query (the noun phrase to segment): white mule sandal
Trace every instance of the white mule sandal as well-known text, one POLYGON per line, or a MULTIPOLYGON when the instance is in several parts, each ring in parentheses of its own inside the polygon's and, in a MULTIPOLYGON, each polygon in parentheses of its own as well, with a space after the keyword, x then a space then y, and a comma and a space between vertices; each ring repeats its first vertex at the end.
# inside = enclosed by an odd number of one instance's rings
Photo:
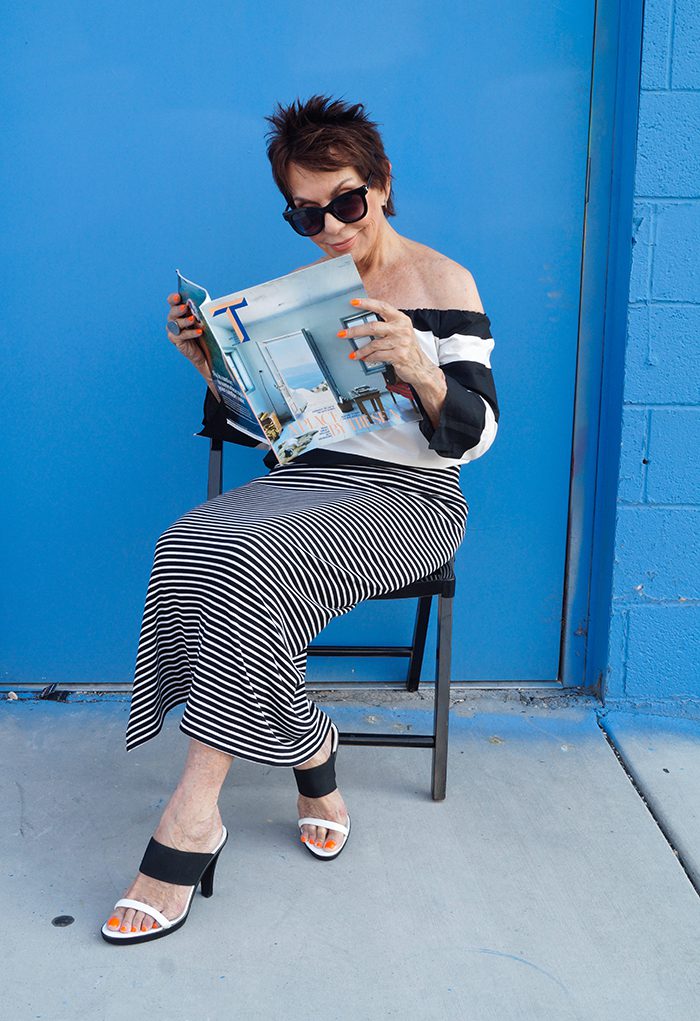
MULTIPOLYGON (((320 765, 306 769, 293 768, 299 794, 311 798, 319 798, 331 793, 337 789, 335 770, 336 755, 339 744, 339 733, 336 725, 332 722, 332 748, 328 759, 320 765)), ((348 843, 351 823, 349 813, 346 825, 330 820, 314 817, 305 817, 298 819, 299 829, 308 824, 345 834, 345 839, 339 849, 331 851, 316 848, 310 841, 305 841, 305 848, 319 860, 330 860, 337 857, 348 843)))
POLYGON ((186 906, 182 913, 174 919, 170 919, 149 904, 132 898, 122 898, 116 902, 115 907, 134 908, 147 914, 160 924, 158 929, 153 928, 135 933, 124 933, 109 927, 106 921, 101 929, 102 938, 111 943, 130 944, 146 942, 168 935, 184 925, 189 913, 197 886, 201 884, 202 897, 212 897, 214 875, 219 856, 228 838, 228 830, 223 826, 222 838, 212 853, 186 852, 163 844, 151 837, 138 871, 162 881, 182 885, 192 885, 186 906))

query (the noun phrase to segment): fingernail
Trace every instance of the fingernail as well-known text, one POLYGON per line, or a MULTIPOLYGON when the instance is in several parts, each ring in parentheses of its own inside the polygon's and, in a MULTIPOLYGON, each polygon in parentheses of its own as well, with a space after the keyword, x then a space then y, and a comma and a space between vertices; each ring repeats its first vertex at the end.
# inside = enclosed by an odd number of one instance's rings
POLYGON ((355 299, 351 299, 350 302, 351 304, 356 306, 361 304, 361 300, 356 298, 355 299))
POLYGON ((347 335, 347 331, 345 330, 339 330, 337 334, 338 337, 344 337, 347 335))

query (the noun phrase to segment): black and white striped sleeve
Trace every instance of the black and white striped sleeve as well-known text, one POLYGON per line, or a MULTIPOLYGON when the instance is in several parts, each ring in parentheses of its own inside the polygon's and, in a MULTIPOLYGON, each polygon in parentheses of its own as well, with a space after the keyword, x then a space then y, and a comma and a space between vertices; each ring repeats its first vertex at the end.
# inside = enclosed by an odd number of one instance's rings
POLYGON ((429 448, 442 456, 465 463, 476 459, 486 453, 494 441, 498 429, 499 411, 490 360, 494 345, 488 315, 480 312, 450 309, 446 310, 425 310, 422 321, 419 315, 414 318, 414 328, 418 330, 425 328, 433 333, 437 347, 439 365, 445 375, 447 391, 437 428, 433 426, 415 390, 411 387, 423 417, 419 423, 420 430, 427 440, 429 448))

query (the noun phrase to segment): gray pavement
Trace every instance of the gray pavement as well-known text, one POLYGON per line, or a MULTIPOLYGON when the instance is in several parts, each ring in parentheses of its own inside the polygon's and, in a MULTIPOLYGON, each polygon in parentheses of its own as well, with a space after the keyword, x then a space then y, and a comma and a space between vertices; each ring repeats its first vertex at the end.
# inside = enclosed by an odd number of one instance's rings
MULTIPOLYGON (((700 900, 680 861, 599 725, 600 706, 593 699, 537 698, 511 694, 455 691, 451 714, 447 799, 430 800, 430 750, 340 746, 336 772, 354 824, 349 845, 336 862, 316 862, 299 842, 292 771, 236 760, 221 795, 222 815, 231 835, 217 870, 214 898, 196 896, 186 925, 173 935, 142 946, 120 947, 104 943, 98 929, 135 874, 141 855, 184 763, 187 740, 177 726, 183 707, 172 710, 159 737, 127 755, 123 747, 128 698, 72 696, 66 704, 23 698, 0 702, 0 743, 3 753, 0 841, 2 858, 3 1012, 8 1018, 60 1021, 141 1017, 199 1021, 320 1017, 327 1021, 401 1019, 640 1021, 683 1021, 697 1015, 700 900), (68 927, 51 924, 58 915, 74 916, 68 927)), ((342 729, 430 730, 431 699, 402 692, 313 693, 342 729)), ((683 812, 699 771, 697 738, 665 732, 662 758, 674 771, 655 778, 654 803, 670 817, 683 812)), ((620 734, 645 777, 639 728, 601 716, 608 732, 620 734)), ((692 825, 676 830, 690 860, 697 847, 697 811, 692 825)))

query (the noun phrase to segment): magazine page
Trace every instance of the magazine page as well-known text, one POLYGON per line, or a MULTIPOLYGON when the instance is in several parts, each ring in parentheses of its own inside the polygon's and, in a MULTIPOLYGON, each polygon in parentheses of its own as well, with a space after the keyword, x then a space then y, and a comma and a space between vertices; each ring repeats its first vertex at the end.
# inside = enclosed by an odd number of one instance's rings
POLYGON ((331 445, 359 432, 390 428, 399 423, 421 419, 420 409, 405 388, 394 388, 396 378, 391 363, 350 359, 349 353, 371 341, 372 337, 338 338, 337 331, 360 323, 376 321, 375 313, 351 307, 349 299, 367 296, 351 255, 344 255, 202 304, 201 311, 280 463, 287 463, 303 452, 331 445))
POLYGON ((240 386, 201 311, 201 305, 211 300, 207 291, 199 285, 182 276, 179 270, 176 270, 180 297, 188 306, 203 330, 200 342, 212 375, 212 380, 226 408, 228 424, 246 435, 267 443, 267 438, 241 390, 240 386))

